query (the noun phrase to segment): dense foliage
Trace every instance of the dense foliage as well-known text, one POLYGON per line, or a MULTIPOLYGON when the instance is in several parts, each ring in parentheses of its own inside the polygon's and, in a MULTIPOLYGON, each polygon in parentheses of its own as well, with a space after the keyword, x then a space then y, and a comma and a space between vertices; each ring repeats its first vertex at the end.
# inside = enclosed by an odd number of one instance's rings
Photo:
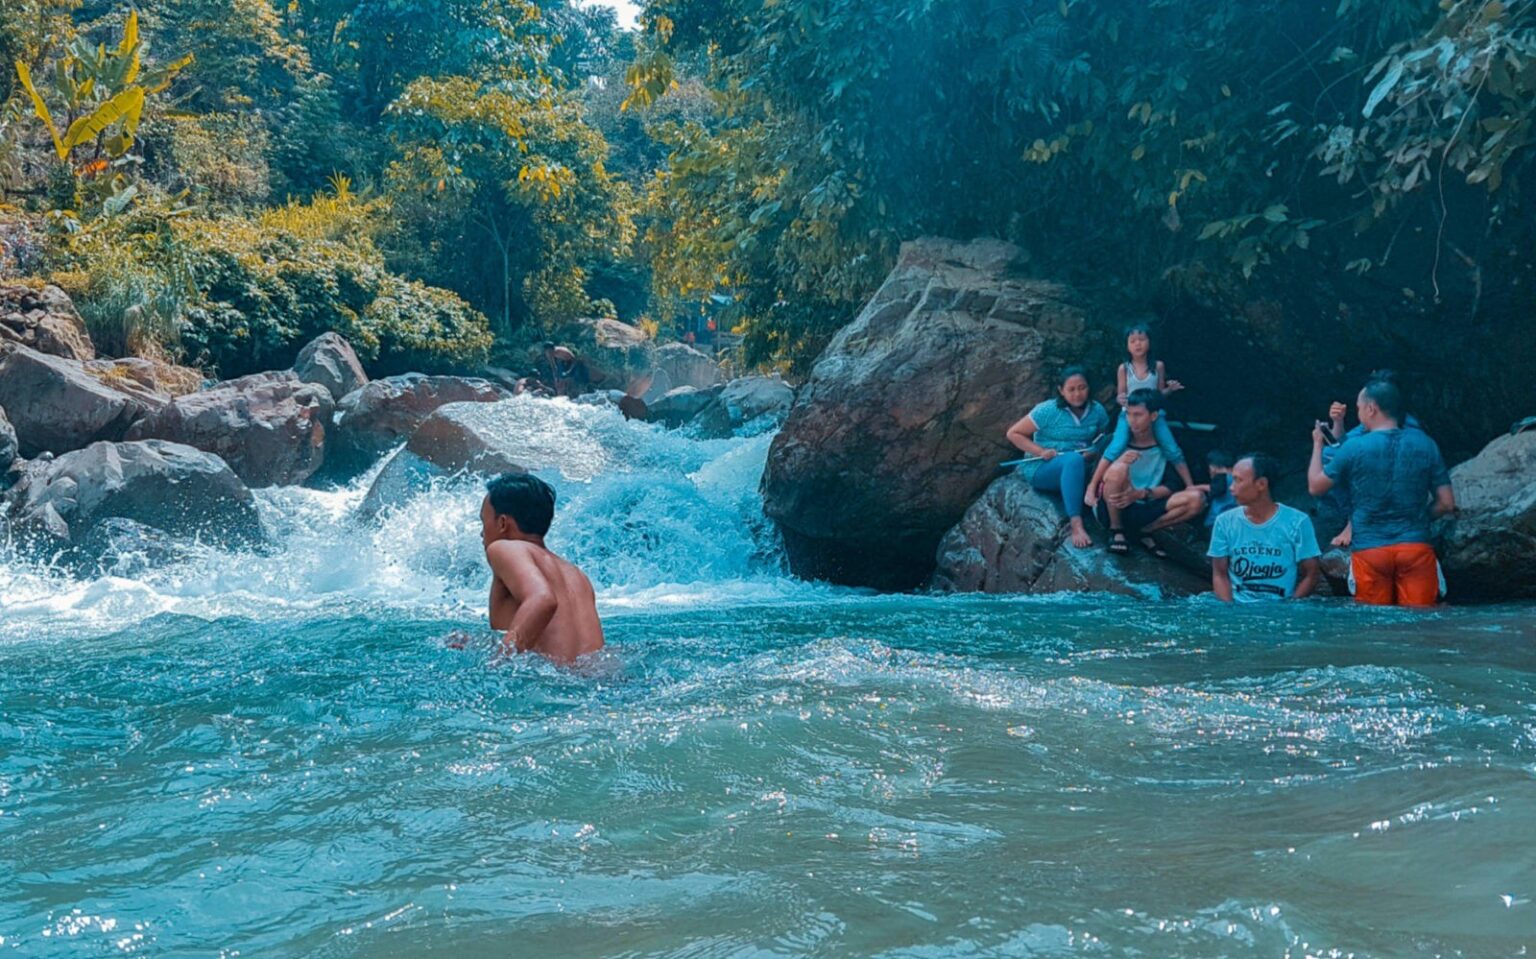
POLYGON ((27 0, 0 20, 8 87, 0 120, 0 269, 9 274, 41 273, 71 290, 103 350, 174 353, 226 376, 284 362, 307 337, 331 328, 347 335, 377 370, 474 367, 496 349, 512 352, 547 329, 624 301, 633 318, 648 305, 648 270, 634 266, 634 190, 606 166, 609 144, 584 114, 590 76, 618 76, 628 49, 610 10, 514 0, 312 0, 147 0, 139 6, 74 0, 27 0))
MULTIPOLYGON (((1536 107, 1536 5, 1524 0, 1338 2, 1171 0, 1124 3, 1101 0, 873 0, 650 0, 646 13, 648 49, 630 73, 636 105, 665 99, 682 58, 704 58, 722 111, 718 124, 685 123, 669 131, 675 156, 658 191, 661 282, 679 291, 729 285, 757 352, 808 355, 851 315, 891 263, 900 240, 923 234, 1004 236, 1025 246, 1043 273, 1119 290, 1127 300, 1146 300, 1183 284, 1232 287, 1309 270, 1322 286, 1363 280, 1428 301, 1489 294, 1506 252, 1531 240, 1531 119, 1536 107)), ((1481 324, 1476 305, 1452 313, 1469 325, 1481 324)))

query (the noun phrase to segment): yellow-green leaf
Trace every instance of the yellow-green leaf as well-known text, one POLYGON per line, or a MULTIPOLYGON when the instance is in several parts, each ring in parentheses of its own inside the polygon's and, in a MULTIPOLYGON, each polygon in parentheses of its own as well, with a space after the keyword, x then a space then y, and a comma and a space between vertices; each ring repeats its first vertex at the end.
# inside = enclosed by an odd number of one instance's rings
POLYGON ((18 60, 15 65, 20 80, 32 99, 36 116, 42 121, 49 131, 60 159, 66 159, 68 152, 61 141, 55 127, 50 113, 45 102, 37 91, 33 83, 29 69, 25 63, 18 60))
POLYGON ((76 120, 70 127, 62 140, 65 153, 82 143, 92 141, 117 122, 122 122, 125 130, 131 131, 136 128, 143 108, 145 92, 143 88, 135 86, 123 91, 101 104, 91 113, 76 120))
POLYGON ((1138 145, 1133 150, 1131 154, 1131 159, 1134 161, 1139 161, 1146 155, 1146 147, 1143 145, 1138 145))
POLYGON ((122 85, 132 84, 136 79, 140 71, 138 14, 136 10, 131 10, 124 28, 124 32, 117 51, 119 57, 131 57, 130 61, 122 80, 122 85))

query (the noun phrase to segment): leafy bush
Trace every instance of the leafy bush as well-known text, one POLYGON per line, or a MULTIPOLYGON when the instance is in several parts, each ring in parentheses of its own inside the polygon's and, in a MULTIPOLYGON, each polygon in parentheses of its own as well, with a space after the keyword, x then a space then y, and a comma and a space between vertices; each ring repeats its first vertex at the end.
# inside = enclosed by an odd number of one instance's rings
POLYGON ((72 293, 93 334, 107 352, 139 350, 151 339, 226 377, 289 366, 303 343, 325 331, 340 332, 375 369, 446 369, 482 362, 491 342, 486 319, 453 294, 403 280, 387 271, 371 237, 383 207, 354 198, 343 186, 338 195, 272 209, 255 219, 197 216, 157 203, 145 203, 120 216, 61 231, 54 256, 55 278, 72 293))

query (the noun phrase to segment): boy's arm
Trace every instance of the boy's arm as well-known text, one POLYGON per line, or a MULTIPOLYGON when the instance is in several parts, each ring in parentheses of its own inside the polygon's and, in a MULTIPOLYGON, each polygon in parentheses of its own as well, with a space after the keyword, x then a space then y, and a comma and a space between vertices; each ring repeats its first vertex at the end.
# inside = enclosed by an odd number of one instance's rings
POLYGON ((558 610, 559 601, 550 583, 533 559, 527 546, 501 540, 485 550, 493 572, 517 604, 517 610, 503 638, 501 653, 522 652, 534 647, 558 610))

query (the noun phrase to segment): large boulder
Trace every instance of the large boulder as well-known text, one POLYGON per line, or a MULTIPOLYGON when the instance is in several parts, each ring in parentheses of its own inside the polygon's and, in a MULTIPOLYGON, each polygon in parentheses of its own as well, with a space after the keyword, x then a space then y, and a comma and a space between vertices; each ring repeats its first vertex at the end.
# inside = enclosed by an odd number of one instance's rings
POLYGON ((369 380, 355 352, 346 339, 334 332, 327 332, 308 343, 298 354, 293 369, 301 381, 325 386, 334 397, 341 398, 367 384, 369 380))
POLYGON ((14 342, 46 354, 82 361, 95 358, 95 350, 84 322, 67 294, 59 287, 50 285, 37 287, 22 283, 2 283, 0 287, 0 341, 14 342))
POLYGON ((607 436, 599 435, 582 415, 572 415, 570 403, 524 396, 501 404, 452 403, 437 410, 415 430, 407 444, 388 461, 373 482, 358 512, 369 520, 391 505, 403 501, 433 480, 461 473, 489 476, 501 473, 557 470, 567 478, 587 481, 623 462, 631 462, 644 453, 638 447, 645 435, 623 430, 607 436))
POLYGON ((732 381, 720 389, 711 405, 698 415, 695 422, 703 435, 719 437, 728 436, 745 425, 768 418, 776 425, 789 414, 795 399, 795 390, 776 375, 743 377, 732 381))
POLYGON ((814 367, 770 450, 762 486, 766 513, 782 530, 791 567, 797 575, 887 589, 914 588, 929 579, 939 539, 996 476, 996 465, 1014 452, 1004 439, 1007 427, 1036 403, 1052 395, 1054 374, 1066 363, 1085 361, 1091 341, 1083 308, 1068 287, 1024 276, 1020 250, 1001 241, 924 239, 904 244, 895 268, 856 319, 836 335, 814 367))
POLYGON ((252 494, 227 465, 216 456, 180 444, 153 440, 121 443, 100 442, 29 468, 11 493, 13 531, 24 542, 41 549, 80 553, 113 538, 90 538, 97 526, 111 519, 128 520, 176 537, 200 537, 204 542, 233 547, 253 545, 263 538, 260 519, 252 494))
POLYGON ((176 398, 133 425, 126 437, 131 440, 160 439, 180 443, 220 456, 243 482, 252 487, 302 484, 323 464, 327 430, 335 405, 327 388, 285 377, 260 375, 219 384, 208 390, 176 398))
POLYGON ((493 403, 511 396, 509 392, 483 379, 411 373, 374 380, 343 397, 337 405, 333 446, 329 452, 337 471, 363 470, 381 455, 402 443, 438 408, 451 403, 493 403))
POLYGON ((687 386, 673 388, 648 406, 648 421, 660 423, 670 428, 680 427, 688 423, 715 403, 723 388, 718 386, 704 389, 687 386))
POLYGON ((89 374, 79 361, 45 354, 21 345, 0 344, 0 403, 16 432, 20 456, 31 458, 43 452, 66 453, 100 440, 121 440, 131 424, 149 410, 144 402, 106 384, 89 374))
MULTIPOLYGON (((592 387, 603 389, 616 389, 629 392, 634 385, 652 372, 656 364, 655 345, 643 330, 612 318, 580 319, 561 328, 556 337, 560 344, 569 347, 586 366, 592 387)), ((536 364, 543 365, 543 356, 540 351, 536 364)))
POLYGON ((996 480, 940 542, 931 587, 940 591, 1002 593, 1101 592, 1151 598, 1186 596, 1209 589, 1209 573, 1200 557, 1171 534, 1160 538, 1175 560, 1158 560, 1139 550, 1122 557, 1112 556, 1101 543, 1085 550, 1071 547, 1067 522, 1058 501, 1033 490, 1022 477, 1012 475, 996 480))
POLYGON ((1511 600, 1536 598, 1536 430, 1498 437, 1473 458, 1457 466, 1451 473, 1459 511, 1455 518, 1444 521, 1438 529, 1441 560, 1450 597, 1455 600, 1511 600))
POLYGON ((18 454, 18 446, 16 432, 6 416, 4 409, 0 407, 0 474, 5 474, 17 458, 18 454))
POLYGON ((710 356, 684 343, 674 342, 656 348, 655 364, 659 373, 665 373, 671 389, 689 386, 699 389, 706 389, 720 383, 723 378, 719 367, 710 356))

